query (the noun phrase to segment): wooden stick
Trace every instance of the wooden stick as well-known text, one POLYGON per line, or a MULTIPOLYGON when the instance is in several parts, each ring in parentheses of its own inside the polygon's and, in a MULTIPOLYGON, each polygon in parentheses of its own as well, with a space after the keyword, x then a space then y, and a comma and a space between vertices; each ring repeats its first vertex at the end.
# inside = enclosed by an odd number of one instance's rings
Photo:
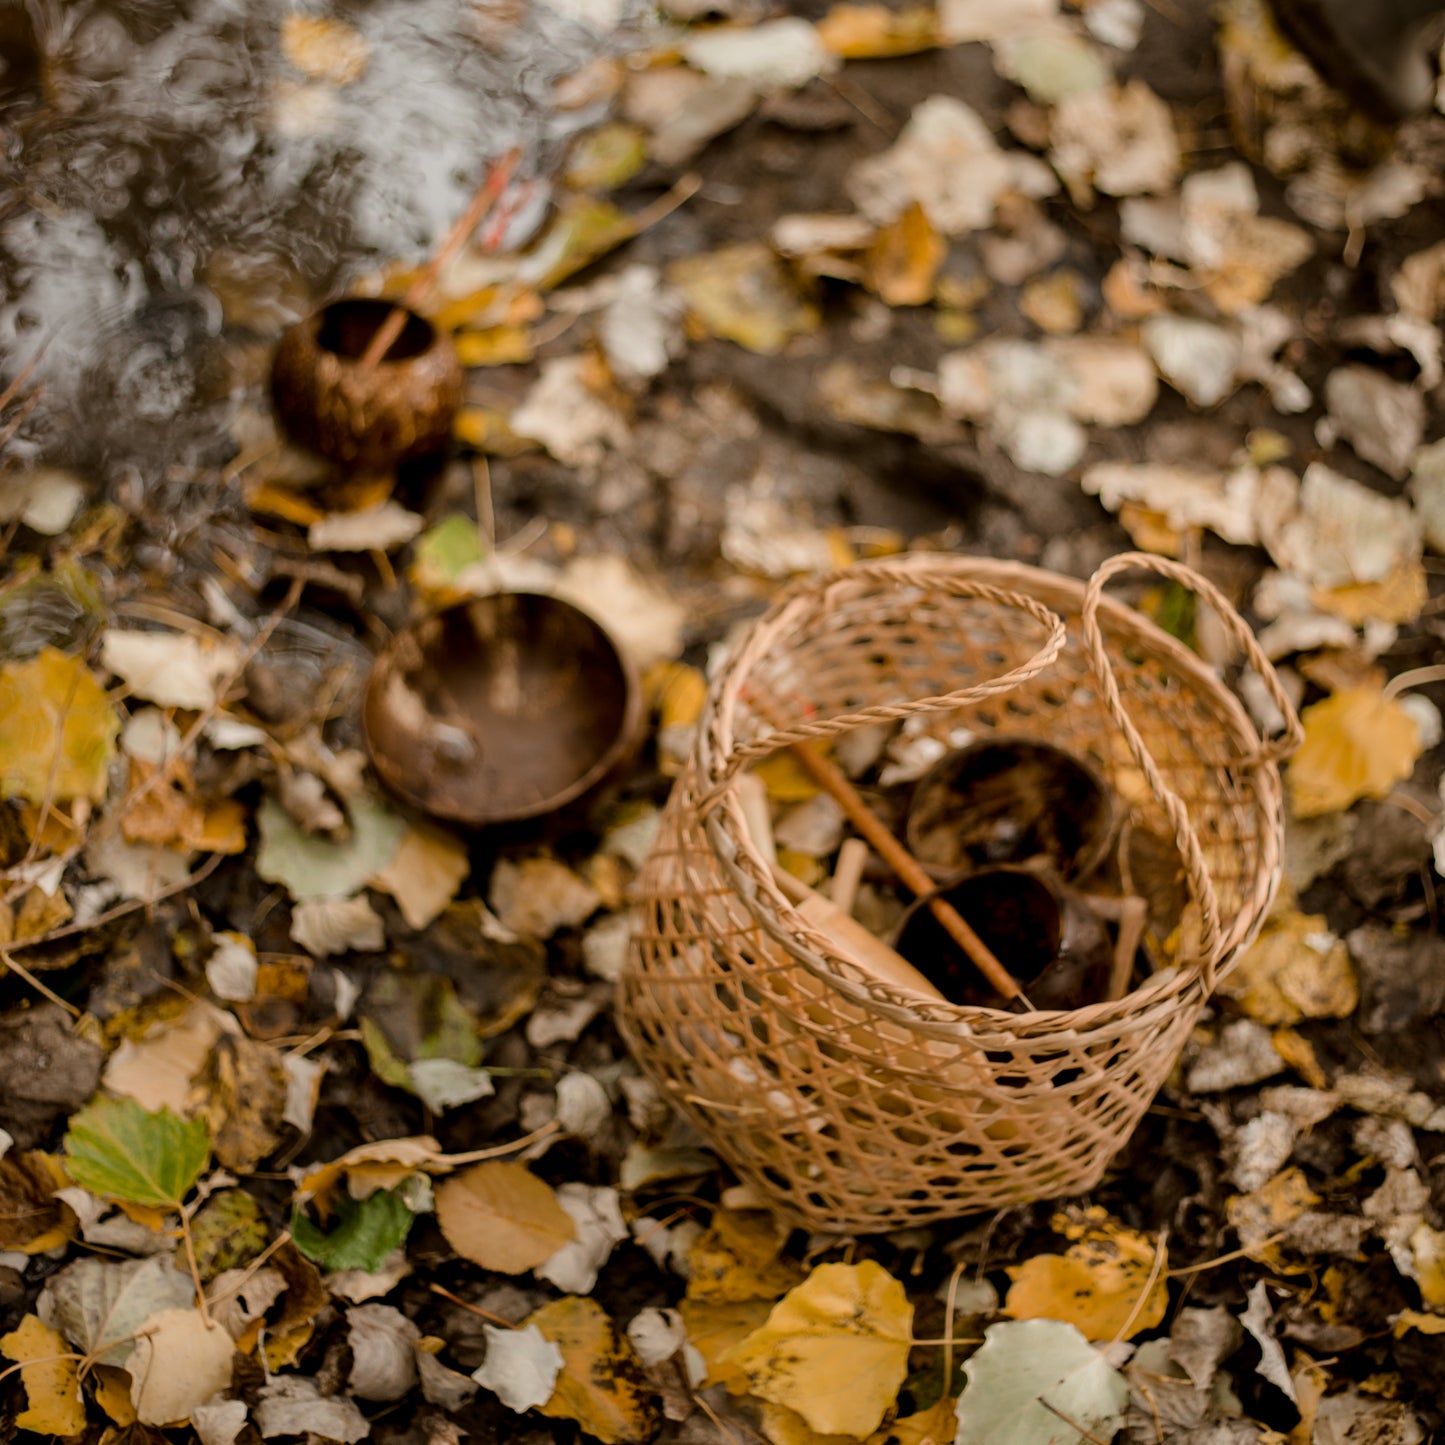
POLYGON ((1102 918, 1115 924, 1117 928, 1113 965, 1105 1001, 1116 1001, 1124 997, 1133 971, 1134 961, 1148 921, 1148 905, 1142 897, 1128 896, 1117 898, 1080 894, 1080 900, 1102 918))
POLYGON ((926 898, 930 912, 986 978, 991 986, 1009 1002, 1017 1000, 1031 1009, 1022 989, 975 931, 947 901, 935 894, 936 882, 872 810, 843 772, 812 745, 804 741, 791 748, 801 765, 821 789, 833 797, 853 826, 914 894, 926 898))
POLYGON ((440 280, 441 274, 480 224, 510 182, 521 157, 521 150, 514 148, 490 167, 467 209, 454 225, 419 276, 406 293, 402 302, 389 313, 367 347, 358 365, 362 372, 370 371, 383 359, 404 328, 408 311, 415 311, 424 303, 440 280))
POLYGON ((844 914, 852 915, 858 890, 869 853, 868 847, 861 839, 849 838, 842 843, 830 885, 829 893, 832 900, 844 914))

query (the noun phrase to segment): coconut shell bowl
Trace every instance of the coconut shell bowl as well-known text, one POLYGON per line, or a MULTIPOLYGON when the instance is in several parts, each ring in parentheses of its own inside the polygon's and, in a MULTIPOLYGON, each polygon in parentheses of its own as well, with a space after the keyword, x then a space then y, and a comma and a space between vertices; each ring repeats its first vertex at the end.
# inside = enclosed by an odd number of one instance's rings
POLYGON ((638 740, 641 718, 640 689, 632 666, 601 624, 578 608, 544 593, 509 592, 471 599, 427 617, 398 634, 378 658, 368 683, 361 713, 366 742, 378 774, 387 787, 404 800, 440 818, 475 827, 518 823, 552 814, 583 798, 615 772, 638 740))
POLYGON ((275 408, 288 434, 297 442, 344 469, 382 475, 404 462, 442 450, 450 440, 452 420, 462 399, 463 374, 450 339, 421 315, 382 298, 347 297, 322 306, 284 332, 272 363, 271 386, 275 408), (363 360, 373 339, 398 308, 405 314, 399 333, 380 359, 368 366, 363 360))

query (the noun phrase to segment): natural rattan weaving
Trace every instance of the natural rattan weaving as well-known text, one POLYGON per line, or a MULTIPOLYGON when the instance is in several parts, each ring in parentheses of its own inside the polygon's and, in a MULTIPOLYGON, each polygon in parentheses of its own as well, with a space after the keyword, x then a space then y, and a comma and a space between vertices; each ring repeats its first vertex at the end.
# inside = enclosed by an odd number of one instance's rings
POLYGON ((1135 554, 1113 559, 1088 585, 1019 565, 933 554, 862 565, 792 590, 749 632, 712 688, 693 754, 667 805, 659 837, 638 882, 633 948, 619 995, 619 1022, 640 1064, 726 1160, 791 1218, 821 1232, 873 1232, 1091 1188, 1134 1128, 1176 1059, 1216 979, 1258 929, 1279 881, 1282 796, 1276 761, 1298 743, 1298 723, 1247 628, 1209 584, 1175 563, 1135 554), (861 725, 925 715, 940 738, 957 731, 1040 737, 1089 759, 1110 782, 1135 823, 1176 841, 1193 893, 1177 961, 1119 1002, 1023 1016, 944 1003, 872 982, 793 912, 750 839, 732 781, 760 758, 803 739, 825 739, 861 725), (1131 610, 1101 595, 1109 576, 1144 565, 1190 586, 1223 617, 1288 721, 1284 737, 1265 745, 1234 698, 1196 656, 1131 610))

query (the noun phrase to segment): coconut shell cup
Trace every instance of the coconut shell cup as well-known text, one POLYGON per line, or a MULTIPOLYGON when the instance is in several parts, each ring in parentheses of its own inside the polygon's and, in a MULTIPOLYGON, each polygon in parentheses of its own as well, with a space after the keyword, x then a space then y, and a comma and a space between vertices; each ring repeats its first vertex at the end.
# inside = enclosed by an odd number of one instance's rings
POLYGON ((283 333, 273 361, 271 383, 274 405, 287 432, 298 444, 347 469, 376 473, 390 472, 400 463, 442 450, 450 439, 452 421, 462 399, 463 373, 450 339, 423 317, 408 310, 404 326, 384 358, 369 370, 359 364, 368 344, 396 305, 388 300, 356 297, 339 299, 321 307, 283 333))

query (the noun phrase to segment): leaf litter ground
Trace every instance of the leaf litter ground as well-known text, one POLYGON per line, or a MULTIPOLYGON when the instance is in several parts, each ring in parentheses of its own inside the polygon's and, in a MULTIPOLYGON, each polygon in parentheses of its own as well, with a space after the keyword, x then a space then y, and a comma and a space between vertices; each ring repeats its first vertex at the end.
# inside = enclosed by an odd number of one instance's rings
MULTIPOLYGON (((379 1440, 892 1441, 1415 1441, 1442 1427, 1445 1224, 1436 1177, 1445 1125, 1445 959, 1435 901, 1441 857, 1436 583, 1445 477, 1436 453, 1441 382, 1438 115, 1378 133, 1329 96, 1245 0, 1210 21, 1121 0, 1079 6, 940 0, 936 8, 845 5, 788 15, 725 6, 730 27, 628 21, 549 97, 570 147, 546 176, 556 210, 500 227, 447 278, 439 313, 471 371, 455 462, 429 474, 336 486, 276 439, 259 385, 271 341, 317 280, 216 256, 208 272, 233 370, 228 444, 137 490, 114 453, 54 457, 46 429, 67 403, 54 377, 6 395, 17 458, 5 473, 3 856, 0 1160, 0 1408, 18 1429, 91 1440, 379 1440), (1306 745, 1287 777, 1293 812, 1285 891, 1141 1128, 1093 1196, 855 1242, 789 1233, 676 1121, 619 1047, 608 1005, 625 949, 624 901, 697 718, 710 652, 791 577, 918 544, 1021 558, 1079 575, 1130 543, 1192 560, 1247 610, 1305 709, 1306 745), (468 838, 404 813, 376 787, 355 724, 369 653, 413 612, 498 584, 553 587, 603 614, 646 671, 650 739, 626 783, 546 840, 468 838)), ((384 57, 365 21, 289 15, 265 38, 289 67, 270 93, 271 125, 317 136, 384 57)), ((816 880, 837 840, 806 779, 778 766, 765 774, 787 866, 816 880)), ((1138 600, 1209 659, 1220 655, 1210 619, 1167 590, 1138 600)), ((497 12, 474 42, 504 50, 518 17, 497 12)), ((403 289, 412 254, 368 282, 403 289)))

